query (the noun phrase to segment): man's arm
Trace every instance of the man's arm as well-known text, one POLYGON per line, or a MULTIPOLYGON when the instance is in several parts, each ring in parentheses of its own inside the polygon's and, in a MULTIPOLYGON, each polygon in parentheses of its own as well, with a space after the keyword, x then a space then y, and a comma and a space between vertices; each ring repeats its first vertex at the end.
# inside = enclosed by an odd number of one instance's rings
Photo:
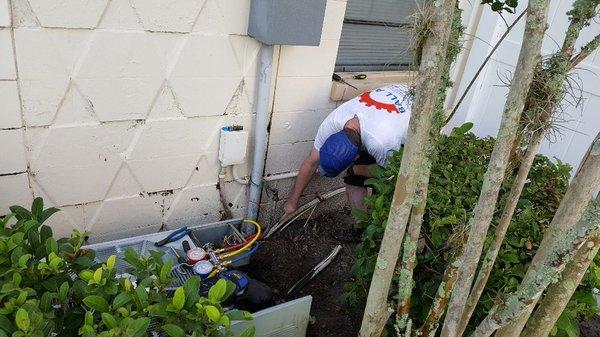
POLYGON ((296 179, 292 190, 284 205, 284 211, 286 215, 294 212, 297 208, 300 197, 303 191, 306 187, 312 178, 318 166, 319 160, 319 151, 313 147, 309 155, 305 159, 302 164, 298 175, 296 179))

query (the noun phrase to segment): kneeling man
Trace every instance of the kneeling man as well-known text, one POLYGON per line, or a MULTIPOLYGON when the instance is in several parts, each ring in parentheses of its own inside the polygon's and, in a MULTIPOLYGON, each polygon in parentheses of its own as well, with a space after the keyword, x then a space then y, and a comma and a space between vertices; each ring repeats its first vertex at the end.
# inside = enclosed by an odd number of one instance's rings
MULTIPOLYGON (((312 178, 315 171, 326 177, 336 177, 346 169, 346 175, 344 179, 349 205, 353 209, 365 210, 364 197, 368 194, 364 182, 371 175, 367 167, 372 164, 385 165, 390 155, 404 144, 410 118, 411 96, 408 86, 393 84, 366 92, 335 109, 322 123, 315 138, 314 147, 303 162, 291 193, 283 206, 286 215, 295 211, 302 193, 312 178)), ((361 234, 352 229, 334 229, 334 237, 343 240, 355 240, 361 234)))

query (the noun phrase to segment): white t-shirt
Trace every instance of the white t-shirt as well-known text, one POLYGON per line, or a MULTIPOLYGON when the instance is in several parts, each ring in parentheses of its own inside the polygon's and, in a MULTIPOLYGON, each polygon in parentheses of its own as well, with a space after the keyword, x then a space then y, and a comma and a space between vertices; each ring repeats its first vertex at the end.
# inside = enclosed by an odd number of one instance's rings
POLYGON ((343 130, 345 123, 356 115, 360 123, 360 132, 362 145, 370 155, 374 157, 378 165, 385 165, 392 152, 399 149, 405 141, 411 112, 412 99, 408 87, 398 84, 393 84, 366 92, 344 103, 328 115, 319 127, 314 143, 314 147, 319 150, 329 136, 343 130))

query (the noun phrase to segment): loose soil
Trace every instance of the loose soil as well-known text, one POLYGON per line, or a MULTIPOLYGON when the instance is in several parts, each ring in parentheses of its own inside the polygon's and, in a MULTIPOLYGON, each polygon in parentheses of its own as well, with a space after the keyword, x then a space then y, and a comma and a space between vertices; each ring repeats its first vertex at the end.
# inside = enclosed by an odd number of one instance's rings
POLYGON ((581 332, 580 336, 583 337, 600 337, 600 316, 594 316, 592 317, 586 321, 580 323, 580 332, 581 332))
MULTIPOLYGON (((308 295, 313 297, 311 309, 311 320, 308 327, 307 337, 330 337, 335 336, 344 337, 357 336, 363 311, 350 309, 339 299, 343 292, 342 287, 345 282, 351 281, 350 268, 355 263, 354 243, 344 243, 332 238, 330 234, 333 228, 340 225, 348 227, 347 224, 340 224, 340 219, 345 217, 341 212, 325 213, 314 219, 296 221, 264 242, 262 246, 253 256, 250 264, 242 268, 249 276, 265 283, 271 287, 277 304, 308 295), (288 290, 310 270, 327 256, 338 243, 343 246, 335 260, 294 296, 289 298, 283 298, 288 290)), ((595 316, 581 323, 581 337, 600 337, 600 316, 595 316)))
POLYGON ((339 298, 343 293, 342 287, 344 283, 350 281, 350 269, 355 260, 354 243, 344 243, 332 238, 330 233, 333 228, 340 225, 339 221, 341 214, 336 212, 322 215, 317 218, 309 220, 298 220, 291 224, 284 230, 274 235, 263 243, 262 247, 253 256, 250 264, 243 269, 251 277, 261 281, 272 287, 275 295, 275 302, 279 303, 312 294, 311 320, 307 333, 307 337, 356 336, 359 328, 362 312, 349 310, 339 298), (333 262, 322 271, 307 285, 291 298, 283 299, 288 290, 310 270, 329 254, 337 244, 342 244, 342 249, 333 262))

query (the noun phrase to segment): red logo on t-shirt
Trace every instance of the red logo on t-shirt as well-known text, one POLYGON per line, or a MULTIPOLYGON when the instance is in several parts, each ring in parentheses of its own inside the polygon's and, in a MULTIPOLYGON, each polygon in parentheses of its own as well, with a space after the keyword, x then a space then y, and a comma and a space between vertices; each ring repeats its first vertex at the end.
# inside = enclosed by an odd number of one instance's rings
POLYGON ((379 110, 384 109, 388 111, 390 113, 399 113, 399 112, 394 104, 392 104, 380 102, 376 100, 371 97, 370 92, 364 92, 364 93, 360 95, 359 101, 369 107, 374 107, 379 110))

